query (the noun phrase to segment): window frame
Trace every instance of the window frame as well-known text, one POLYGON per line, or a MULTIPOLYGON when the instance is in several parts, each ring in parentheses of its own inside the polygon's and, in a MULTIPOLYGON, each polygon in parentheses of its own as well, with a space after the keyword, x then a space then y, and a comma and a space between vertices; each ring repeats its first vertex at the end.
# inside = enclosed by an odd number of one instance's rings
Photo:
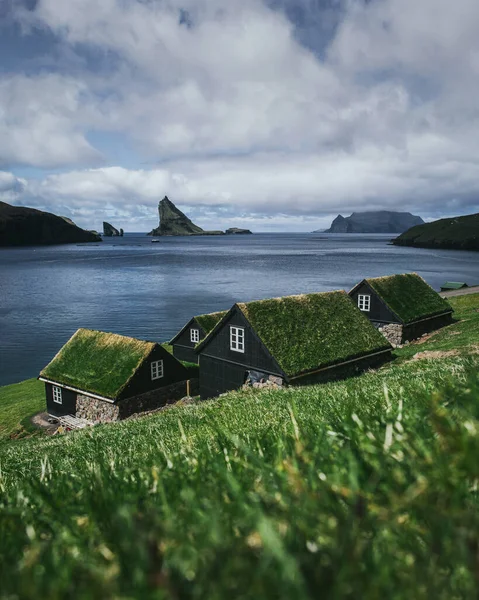
POLYGON ((244 327, 230 326, 230 350, 235 352, 244 353, 245 351, 245 331, 244 327))
POLYGON ((152 361, 150 364, 150 372, 151 380, 154 381, 160 379, 164 377, 164 363, 163 359, 161 359, 156 361, 152 361))
POLYGON ((62 405, 63 401, 62 394, 62 388, 58 386, 52 385, 52 394, 53 402, 57 404, 62 405))
POLYGON ((358 307, 361 311, 366 312, 370 312, 371 308, 371 295, 369 294, 359 294, 358 297, 358 307))
POLYGON ((191 328, 190 331, 190 342, 194 343, 198 343, 200 340, 200 333, 198 328, 191 328))

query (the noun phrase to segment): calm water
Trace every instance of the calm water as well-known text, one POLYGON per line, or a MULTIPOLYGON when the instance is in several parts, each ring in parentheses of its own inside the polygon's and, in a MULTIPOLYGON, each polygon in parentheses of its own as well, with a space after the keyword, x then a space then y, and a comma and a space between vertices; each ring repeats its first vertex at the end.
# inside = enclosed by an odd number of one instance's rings
POLYGON ((229 308, 234 302, 299 293, 350 288, 362 278, 415 270, 437 290, 445 279, 479 283, 479 254, 470 252, 422 250, 389 246, 390 235, 259 234, 249 236, 164 238, 154 245, 144 234, 129 234, 122 238, 111 238, 98 245, 72 245, 11 249, 0 249, 0 386, 35 376, 79 326, 111 331, 144 339, 162 341, 170 339, 193 315, 229 308))

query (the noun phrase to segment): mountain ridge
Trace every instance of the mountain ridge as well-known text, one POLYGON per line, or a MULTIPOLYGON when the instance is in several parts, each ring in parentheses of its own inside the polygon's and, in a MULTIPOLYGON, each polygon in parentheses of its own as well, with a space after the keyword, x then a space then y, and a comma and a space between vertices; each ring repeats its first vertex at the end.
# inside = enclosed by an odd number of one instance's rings
POLYGON ((340 213, 333 221, 330 228, 325 230, 323 233, 402 233, 412 227, 424 223, 423 219, 419 216, 407 212, 387 211, 366 211, 362 212, 354 212, 348 217, 343 217, 340 213))

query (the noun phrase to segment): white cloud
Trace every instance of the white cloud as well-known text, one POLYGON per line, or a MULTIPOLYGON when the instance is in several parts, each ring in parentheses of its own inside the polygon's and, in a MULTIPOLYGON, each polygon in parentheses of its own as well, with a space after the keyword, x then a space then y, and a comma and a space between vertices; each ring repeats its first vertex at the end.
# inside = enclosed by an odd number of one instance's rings
MULTIPOLYGON (((23 198, 74 212, 85 222, 107 212, 124 216, 131 223, 156 224, 156 203, 166 192, 173 201, 194 207, 214 207, 229 206, 239 214, 251 214, 257 220, 275 213, 304 215, 306 229, 310 214, 321 218, 350 210, 397 207, 429 216, 478 210, 479 114, 476 107, 479 84, 479 39, 474 28, 479 19, 477 0, 381 0, 349 2, 323 59, 301 45, 293 24, 281 10, 272 10, 261 0, 172 0, 141 2, 81 0, 41 0, 34 11, 22 14, 23 26, 44 27, 59 37, 71 52, 94 51, 111 58, 109 71, 75 67, 75 74, 54 73, 0 78, 0 132, 6 141, 0 149, 0 161, 47 167, 73 165, 70 173, 47 174, 38 181, 30 180, 23 198), (87 169, 81 166, 98 166, 101 156, 88 140, 87 131, 113 132, 129 138, 138 154, 129 162, 137 164, 146 158, 160 167, 147 170, 119 166, 87 169), (188 11, 192 27, 179 23, 179 8, 188 11)), ((324 30, 315 2, 302 3, 302 19, 315 27, 324 30)), ((272 2, 292 12, 293 0, 272 2)))

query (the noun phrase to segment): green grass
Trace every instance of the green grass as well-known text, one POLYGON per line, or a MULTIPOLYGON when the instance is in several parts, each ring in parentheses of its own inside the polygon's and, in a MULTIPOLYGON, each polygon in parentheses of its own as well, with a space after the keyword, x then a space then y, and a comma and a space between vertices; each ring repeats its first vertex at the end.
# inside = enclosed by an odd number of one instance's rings
POLYGON ((28 424, 29 417, 45 409, 45 397, 44 384, 36 379, 31 379, 20 383, 0 387, 0 443, 11 437, 17 438, 25 436, 32 431, 28 424))
POLYGON ((478 340, 479 296, 454 299, 457 314, 467 321, 450 326, 424 343, 398 350, 398 360, 382 369, 345 381, 307 387, 231 393, 213 401, 174 407, 143 419, 102 426, 64 436, 25 440, 0 447, 0 598, 201 598, 288 599, 332 598, 451 599, 476 598, 479 592, 477 462, 479 450, 479 357, 472 353, 478 340), (411 360, 411 354, 439 348, 458 352, 432 360, 411 360))
POLYGON ((373 288, 383 301, 405 324, 413 322, 421 318, 443 313, 450 310, 450 304, 428 285, 421 277, 414 273, 408 273, 369 279, 367 281, 369 285, 373 288))
POLYGON ((195 318, 206 334, 210 333, 220 320, 226 315, 228 311, 222 311, 218 312, 196 316, 195 318))

